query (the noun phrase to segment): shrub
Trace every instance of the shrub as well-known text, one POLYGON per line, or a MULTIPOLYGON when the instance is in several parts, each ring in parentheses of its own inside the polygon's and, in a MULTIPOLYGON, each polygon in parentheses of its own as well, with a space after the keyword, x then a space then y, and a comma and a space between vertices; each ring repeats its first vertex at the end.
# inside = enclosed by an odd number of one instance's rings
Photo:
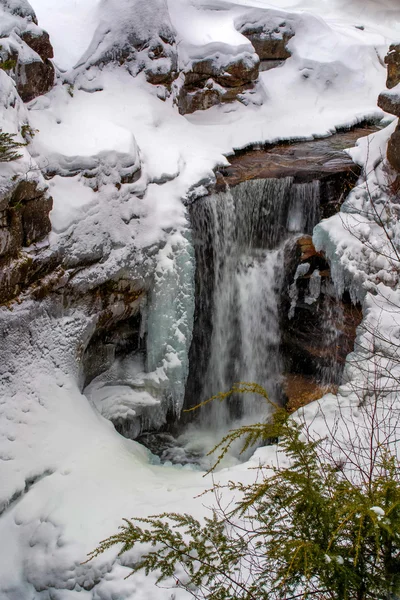
POLYGON ((21 158, 21 154, 19 154, 18 149, 25 146, 27 144, 17 142, 14 140, 15 134, 4 133, 0 129, 0 162, 10 162, 21 158))
MULTIPOLYGON (((373 425, 362 444, 358 433, 350 443, 355 454, 349 470, 330 453, 323 441, 313 439, 304 425, 296 423, 283 409, 277 409, 270 424, 260 423, 230 432, 219 445, 221 458, 231 443, 239 437, 244 437, 245 446, 267 438, 279 436, 279 447, 288 458, 289 466, 260 467, 253 484, 231 483, 225 487, 214 485, 215 505, 203 523, 188 514, 166 513, 142 519, 125 520, 118 533, 101 542, 89 556, 89 561, 114 545, 121 545, 119 556, 140 544, 146 544, 140 560, 132 566, 132 571, 157 572, 157 583, 173 577, 177 586, 186 589, 193 597, 211 600, 255 600, 266 599, 287 600, 304 598, 346 600, 389 599, 400 593, 400 476, 395 456, 391 453, 389 442, 373 447, 373 425), (223 504, 224 498, 233 497, 237 498, 235 505, 223 504)), ((232 393, 253 391, 267 397, 265 390, 253 384, 238 384, 226 394, 219 394, 216 398, 222 399, 232 393)))

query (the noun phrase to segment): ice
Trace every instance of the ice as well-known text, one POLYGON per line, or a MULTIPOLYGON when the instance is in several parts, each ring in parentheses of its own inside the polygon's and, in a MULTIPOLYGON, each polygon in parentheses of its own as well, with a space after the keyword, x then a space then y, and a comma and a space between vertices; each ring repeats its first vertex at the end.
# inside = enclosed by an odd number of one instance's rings
POLYGON ((299 265, 298 266, 295 273, 293 282, 290 287, 289 292, 289 296, 291 300, 290 308, 288 315, 289 319, 293 319, 295 312, 296 307, 298 300, 298 292, 297 281, 299 277, 306 275, 309 271, 310 267, 309 263, 306 262, 299 265))
POLYGON ((172 410, 172 414, 178 416, 182 408, 186 381, 188 373, 188 356, 192 334, 194 307, 194 253, 188 228, 186 230, 171 237, 165 247, 159 252, 155 275, 155 280, 150 299, 147 315, 147 369, 150 373, 159 368, 163 369, 169 381, 168 387, 165 393, 167 402, 166 409, 172 410))

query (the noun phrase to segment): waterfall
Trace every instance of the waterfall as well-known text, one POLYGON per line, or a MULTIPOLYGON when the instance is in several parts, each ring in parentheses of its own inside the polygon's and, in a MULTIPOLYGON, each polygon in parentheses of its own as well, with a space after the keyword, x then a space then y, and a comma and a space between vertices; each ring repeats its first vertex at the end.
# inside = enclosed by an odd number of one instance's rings
MULTIPOLYGON (((220 391, 226 391, 237 381, 253 381, 265 386, 271 399, 278 403, 281 399, 281 387, 282 365, 280 353, 279 301, 283 279, 284 244, 292 237, 300 233, 311 233, 319 218, 319 181, 297 184, 290 178, 245 181, 227 192, 213 194, 195 203, 190 210, 197 266, 195 322, 190 357, 190 366, 185 401, 187 407, 195 405, 220 391)), ((202 412, 202 419, 217 428, 238 417, 265 413, 265 405, 260 406, 255 398, 232 398, 229 402, 215 403, 202 412)))

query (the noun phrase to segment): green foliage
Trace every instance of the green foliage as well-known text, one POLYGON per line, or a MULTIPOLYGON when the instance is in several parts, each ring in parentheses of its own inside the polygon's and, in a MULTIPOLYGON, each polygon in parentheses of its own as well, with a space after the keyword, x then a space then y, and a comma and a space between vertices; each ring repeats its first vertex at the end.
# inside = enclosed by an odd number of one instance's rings
MULTIPOLYGON (((176 585, 185 589, 195 597, 210 600, 289 600, 293 598, 313 598, 319 600, 387 600, 400 594, 400 478, 397 463, 387 444, 371 449, 373 461, 354 462, 351 475, 328 454, 322 451, 322 440, 312 440, 304 427, 296 423, 281 411, 277 411, 272 424, 258 424, 231 432, 218 447, 223 451, 233 440, 243 437, 245 445, 274 434, 279 437, 279 446, 286 458, 286 466, 264 467, 255 472, 254 482, 249 484, 231 482, 226 488, 214 485, 215 507, 203 524, 187 514, 166 513, 144 519, 125 520, 118 533, 103 541, 89 556, 89 561, 111 547, 122 544, 120 555, 144 543, 140 560, 132 566, 132 571, 157 572, 157 583, 174 578, 176 585), (235 499, 235 504, 224 507, 221 502, 228 491, 235 499)), ((250 384, 238 384, 232 393, 249 391, 250 384)))
POLYGON ((12 58, 10 58, 6 60, 0 62, 0 69, 4 70, 5 71, 9 71, 15 69, 15 68, 17 64, 17 60, 12 58))
POLYGON ((19 154, 18 149, 25 146, 27 144, 17 142, 14 140, 15 134, 4 133, 0 129, 0 162, 10 162, 21 158, 21 154, 19 154))
POLYGON ((29 143, 34 137, 37 131, 38 130, 33 129, 29 124, 23 124, 20 129, 21 135, 26 142, 29 143))
POLYGON ((209 452, 209 455, 219 452, 216 462, 210 471, 215 469, 223 459, 235 441, 243 439, 242 454, 249 448, 258 443, 276 439, 281 435, 282 429, 288 420, 289 416, 287 411, 269 399, 267 392, 263 387, 255 383, 243 382, 235 383, 229 391, 219 393, 205 401, 184 412, 192 412, 212 402, 217 400, 221 402, 236 394, 255 394, 261 396, 274 410, 271 421, 247 425, 235 430, 231 430, 221 441, 218 445, 209 452))

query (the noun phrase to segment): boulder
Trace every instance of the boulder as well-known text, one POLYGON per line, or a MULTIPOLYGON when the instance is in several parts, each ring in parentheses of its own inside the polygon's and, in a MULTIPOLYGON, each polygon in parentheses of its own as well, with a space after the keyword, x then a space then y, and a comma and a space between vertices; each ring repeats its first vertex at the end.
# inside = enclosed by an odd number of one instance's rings
POLYGON ((180 114, 192 113, 198 110, 204 110, 218 104, 243 99, 242 95, 254 89, 259 73, 259 59, 255 53, 245 52, 232 60, 232 56, 224 56, 218 53, 213 56, 193 62, 184 75, 184 82, 179 91, 177 102, 180 114))
POLYGON ((378 106, 387 113, 395 115, 396 117, 400 117, 400 84, 396 88, 389 91, 385 91, 380 94, 378 100, 378 106))
POLYGON ((260 60, 260 70, 263 71, 278 66, 292 55, 287 46, 290 40, 295 34, 294 25, 284 17, 275 11, 255 9, 250 11, 243 17, 236 22, 236 27, 240 33, 250 40, 260 60))
POLYGON ((24 102, 28 102, 39 96, 44 94, 51 90, 54 84, 55 74, 54 66, 47 58, 45 62, 37 61, 27 64, 18 62, 15 73, 15 77, 18 93, 24 102))
POLYGON ((26 31, 21 33, 21 39, 33 50, 38 54, 43 61, 54 58, 54 53, 53 49, 48 33, 44 31, 40 32, 36 31, 26 31))

